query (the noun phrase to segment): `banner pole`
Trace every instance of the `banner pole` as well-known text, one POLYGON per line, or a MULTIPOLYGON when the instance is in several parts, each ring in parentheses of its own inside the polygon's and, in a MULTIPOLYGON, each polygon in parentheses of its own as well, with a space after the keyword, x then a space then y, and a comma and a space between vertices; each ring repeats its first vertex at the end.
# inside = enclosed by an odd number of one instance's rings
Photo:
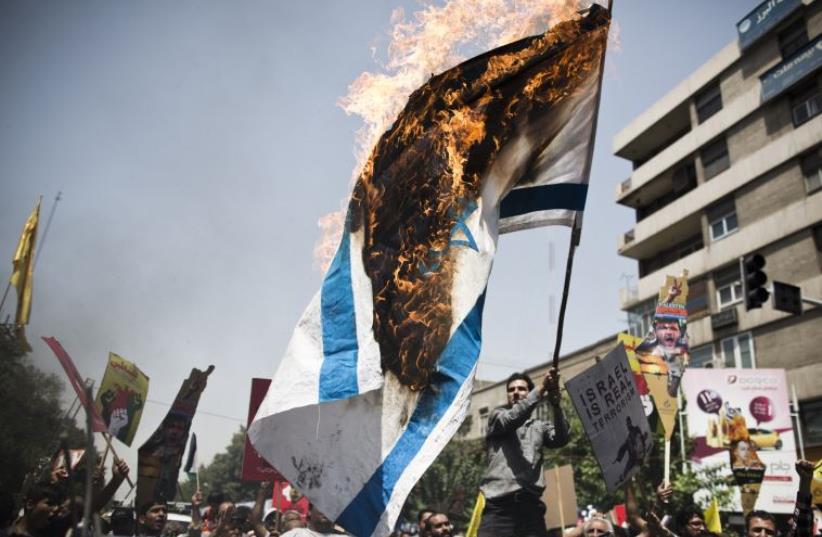
POLYGON ((670 485, 670 472, 671 450, 671 440, 667 438, 665 440, 665 449, 664 472, 664 477, 663 481, 666 485, 670 485))
MULTIPOLYGON (((115 450, 112 442, 110 433, 106 432, 101 432, 102 435, 107 445, 107 449, 110 449, 115 459, 120 459, 119 455, 117 454, 115 450)), ((128 474, 125 475, 126 479, 130 486, 134 488, 135 486, 128 474)))
MULTIPOLYGON (((85 482, 85 495, 83 509, 83 523, 84 533, 89 533, 93 525, 91 516, 92 514, 93 488, 93 472, 87 470, 85 482)), ((90 408, 85 407, 86 423, 86 454, 89 461, 93 460, 95 451, 93 435, 93 422, 90 408)), ((92 389, 86 386, 86 398, 91 401, 92 393, 92 389)))
POLYGON ((563 290, 558 318, 558 324, 554 350, 553 357, 553 368, 558 371, 559 363, 559 357, 563 335, 563 330, 573 264, 573 259, 577 244, 579 243, 579 236, 580 230, 577 226, 578 220, 578 216, 576 213, 572 225, 570 242, 567 260, 563 290))
MULTIPOLYGON (((563 291, 558 319, 558 325, 553 358, 553 369, 558 370, 565 315, 575 251, 580 242, 581 234, 581 215, 578 210, 574 215, 571 231, 570 246, 566 263, 566 270, 563 291)), ((583 172, 583 178, 589 178, 591 169, 596 135, 604 69, 608 38, 606 34, 599 66, 599 78, 597 82, 597 93, 586 160, 583 172)), ((613 0, 609 0, 608 10, 611 17, 613 0)))
POLYGON ((98 465, 100 468, 104 468, 106 459, 110 449, 110 446, 107 444, 101 457, 101 459, 98 465))
POLYGON ((33 258, 32 263, 35 264, 41 253, 56 209, 57 203, 62 200, 61 196, 62 192, 58 191, 49 214, 44 230, 39 242, 38 247, 33 258))

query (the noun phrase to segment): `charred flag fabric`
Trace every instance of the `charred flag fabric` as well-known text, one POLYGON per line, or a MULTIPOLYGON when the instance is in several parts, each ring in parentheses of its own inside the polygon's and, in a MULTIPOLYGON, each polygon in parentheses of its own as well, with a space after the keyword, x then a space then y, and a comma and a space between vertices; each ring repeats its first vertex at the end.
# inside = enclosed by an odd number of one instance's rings
POLYGON ((561 22, 546 33, 520 40, 472 59, 432 78, 413 94, 391 128, 380 139, 354 186, 339 247, 319 291, 302 315, 248 434, 255 449, 326 514, 359 537, 389 534, 412 487, 456 431, 466 414, 480 348, 482 312, 486 285, 500 232, 554 224, 572 225, 584 207, 602 67, 610 19, 607 11, 595 5, 583 18, 561 22))
POLYGON ((137 430, 148 393, 149 379, 136 365, 114 353, 110 353, 108 363, 96 398, 95 405, 98 412, 107 425, 109 434, 130 446, 137 430))
POLYGON ((206 386, 208 377, 214 368, 211 366, 204 372, 194 367, 189 376, 183 383, 169 411, 157 429, 145 443, 138 449, 138 476, 135 507, 141 508, 148 502, 169 502, 174 500, 180 468, 192 421, 201 395, 206 386))

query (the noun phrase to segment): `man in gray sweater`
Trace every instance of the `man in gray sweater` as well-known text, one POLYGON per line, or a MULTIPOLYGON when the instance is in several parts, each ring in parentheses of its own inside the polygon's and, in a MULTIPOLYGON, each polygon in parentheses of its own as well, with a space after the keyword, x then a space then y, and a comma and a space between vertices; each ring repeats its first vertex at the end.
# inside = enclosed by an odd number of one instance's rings
POLYGON ((555 448, 564 446, 569 441, 569 427, 560 405, 559 373, 551 368, 537 388, 526 373, 516 373, 510 376, 506 384, 507 396, 507 405, 494 409, 489 416, 486 443, 488 467, 483 477, 480 488, 486 499, 486 504, 479 530, 479 537, 547 537, 544 520, 545 506, 540 499, 545 487, 543 471, 543 447, 555 448), (531 417, 535 408, 546 398, 553 410, 553 423, 531 417))

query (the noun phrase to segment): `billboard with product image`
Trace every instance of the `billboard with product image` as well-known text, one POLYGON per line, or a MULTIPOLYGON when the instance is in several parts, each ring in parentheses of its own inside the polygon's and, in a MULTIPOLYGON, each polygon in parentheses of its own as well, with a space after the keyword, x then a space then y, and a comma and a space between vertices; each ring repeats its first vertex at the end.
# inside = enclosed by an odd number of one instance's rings
MULTIPOLYGON (((799 481, 795 472, 796 448, 784 369, 687 369, 683 379, 683 388, 687 403, 687 434, 695 441, 691 460, 695 466, 723 466, 744 491, 754 485, 759 489, 754 508, 776 513, 792 513, 799 481), (761 488, 752 481, 761 480, 761 488)), ((738 491, 735 495, 735 510, 742 510, 738 491)))

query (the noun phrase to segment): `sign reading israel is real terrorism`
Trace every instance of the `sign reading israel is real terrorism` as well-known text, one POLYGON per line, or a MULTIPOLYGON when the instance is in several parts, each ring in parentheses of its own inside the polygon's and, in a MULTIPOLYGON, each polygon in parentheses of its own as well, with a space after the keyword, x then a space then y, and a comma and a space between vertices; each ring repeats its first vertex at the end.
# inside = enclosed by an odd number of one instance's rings
POLYGON ((625 350, 621 343, 604 358, 566 383, 568 394, 579 416, 593 449, 609 491, 616 490, 636 473, 653 446, 652 437, 625 350))
POLYGON ((354 185, 339 247, 318 293, 305 310, 248 433, 254 448, 323 512, 348 531, 361 537, 390 534, 412 487, 457 430, 466 413, 480 349, 482 308, 499 232, 553 224, 578 225, 586 194, 602 68, 610 17, 605 9, 594 4, 584 16, 561 22, 548 32, 511 43, 469 60, 432 78, 413 93, 404 109, 380 139, 354 185))

